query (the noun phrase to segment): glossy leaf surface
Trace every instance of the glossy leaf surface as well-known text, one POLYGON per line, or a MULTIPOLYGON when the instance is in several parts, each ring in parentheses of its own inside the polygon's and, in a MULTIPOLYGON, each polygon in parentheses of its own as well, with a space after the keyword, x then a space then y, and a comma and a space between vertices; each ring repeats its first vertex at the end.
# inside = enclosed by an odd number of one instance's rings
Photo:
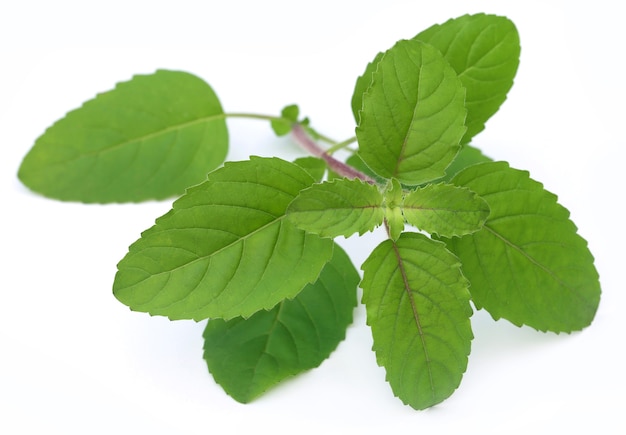
POLYGON ((422 409, 435 405, 450 396, 459 385, 466 368, 473 336, 469 320, 472 312, 469 302, 468 284, 461 272, 459 260, 446 249, 444 244, 415 233, 403 233, 397 241, 387 240, 376 248, 362 266, 364 273, 362 282, 363 298, 367 313, 367 322, 371 327, 378 364, 384 367, 393 392, 405 403, 416 409, 422 409))
POLYGON ((358 126, 360 122, 360 112, 362 108, 363 99, 363 95, 369 88, 372 82, 373 74, 376 70, 378 62, 383 58, 383 52, 377 54, 373 61, 368 64, 363 75, 359 76, 356 82, 351 103, 353 115, 358 126))
POLYGON ((247 317, 262 309, 270 309, 285 298, 293 298, 309 283, 316 280, 323 266, 331 258, 333 242, 298 229, 284 219, 287 206, 300 190, 313 183, 311 176, 297 165, 275 158, 252 157, 249 161, 231 162, 210 174, 207 181, 192 188, 173 205, 173 209, 161 218, 134 243, 119 264, 114 286, 115 296, 132 309, 167 316, 173 319, 191 319, 247 317))
POLYGON ((355 233, 362 234, 373 229, 382 223, 384 215, 382 205, 383 197, 377 186, 366 183, 358 179, 336 179, 332 181, 314 185, 302 191, 289 206, 287 210, 288 220, 301 229, 327 237, 334 237, 342 235, 347 237, 355 233))
POLYGON ((101 203, 114 202, 132 202, 170 197, 182 194, 186 188, 206 179, 206 174, 223 163, 228 149, 228 136, 222 107, 211 87, 200 79, 188 73, 160 70, 153 74, 136 76, 130 81, 118 84, 115 89, 100 94, 52 125, 36 142, 21 164, 18 174, 21 181, 31 189, 46 196, 63 200, 101 203))
POLYGON ((204 333, 204 357, 213 376, 229 395, 239 402, 247 403, 274 385, 285 379, 318 366, 324 361, 345 337, 346 329, 352 322, 353 310, 356 305, 356 291, 360 278, 347 255, 339 246, 335 244, 332 259, 325 266, 316 282, 308 285, 292 300, 285 300, 269 311, 259 311, 247 319, 237 318, 226 321, 219 319, 210 319, 204 333))
POLYGON ((404 215, 407 221, 416 227, 429 233, 448 237, 465 235, 477 231, 481 228, 489 214, 489 208, 486 202, 475 193, 466 188, 462 188, 448 184, 430 184, 409 193, 405 196, 403 206, 404 215))
POLYGON ((396 178, 404 184, 417 185, 443 176, 447 167, 459 150, 459 142, 465 131, 464 89, 456 74, 438 50, 418 40, 400 41, 391 49, 384 54, 372 76, 372 83, 363 97, 360 122, 356 130, 361 158, 376 173, 386 178, 396 178))
POLYGON ((467 143, 478 133, 484 129, 485 122, 496 112, 504 101, 511 87, 519 65, 520 47, 519 35, 513 22, 505 17, 485 14, 475 14, 452 19, 442 24, 433 26, 418 34, 415 38, 428 43, 440 50, 445 58, 457 73, 466 90, 467 130, 461 143, 467 143))
POLYGON ((590 324, 598 307, 600 295, 600 286, 593 259, 586 242, 577 232, 577 228, 569 218, 569 211, 559 204, 555 195, 545 190, 541 184, 531 179, 528 172, 511 168, 504 162, 477 164, 462 171, 451 182, 477 192, 489 205, 491 213, 482 230, 468 236, 447 240, 448 246, 462 261, 464 273, 471 283, 472 298, 478 308, 484 307, 495 319, 504 318, 517 325, 528 325, 541 331, 568 332, 581 329, 590 324))

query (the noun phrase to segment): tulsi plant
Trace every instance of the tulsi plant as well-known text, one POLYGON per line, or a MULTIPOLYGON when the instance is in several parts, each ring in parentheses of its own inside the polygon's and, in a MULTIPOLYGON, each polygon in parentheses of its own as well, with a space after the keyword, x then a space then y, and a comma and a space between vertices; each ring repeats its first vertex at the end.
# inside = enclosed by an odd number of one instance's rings
POLYGON ((208 320, 204 335, 204 358, 214 379, 237 401, 249 402, 282 380, 320 365, 345 337, 346 328, 351 324, 360 286, 377 358, 395 395, 414 409, 425 409, 445 400, 457 389, 466 370, 473 336, 470 321, 474 306, 515 324, 558 333, 581 330, 592 322, 600 300, 600 286, 592 255, 558 198, 523 171, 486 157, 470 143, 505 100, 519 65, 519 34, 509 18, 480 14, 463 16, 432 27, 376 56, 356 82, 351 104, 356 126, 356 137, 337 143, 314 130, 295 105, 286 106, 279 116, 225 113, 211 86, 187 72, 161 70, 149 75, 139 75, 97 96, 52 125, 36 142, 19 167, 19 179, 32 190, 55 199, 90 203, 135 202, 178 196, 171 209, 133 243, 119 264, 113 285, 114 296, 133 310, 176 319, 208 320), (227 118, 240 117, 267 120, 278 136, 289 134, 310 154, 291 162, 275 157, 252 157, 248 160, 224 163, 228 149, 227 118), (373 249, 359 273, 334 238, 368 233, 381 225, 389 237, 373 249), (338 149, 347 151, 348 159, 336 158, 338 149))

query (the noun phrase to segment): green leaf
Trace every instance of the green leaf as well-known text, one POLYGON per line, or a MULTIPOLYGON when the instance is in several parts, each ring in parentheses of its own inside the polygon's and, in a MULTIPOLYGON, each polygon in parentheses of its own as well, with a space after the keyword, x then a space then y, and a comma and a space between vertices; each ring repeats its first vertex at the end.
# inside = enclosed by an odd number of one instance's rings
POLYGON ((481 150, 470 145, 466 144, 461 149, 453 161, 446 169, 446 175, 441 179, 436 181, 449 183, 453 176, 462 170, 477 163, 490 162, 492 161, 492 159, 484 155, 481 150))
POLYGON ((357 125, 360 124, 360 112, 362 108, 363 96, 370 86, 372 82, 372 75, 376 70, 378 63, 382 58, 384 53, 381 52, 377 54, 373 61, 368 64, 365 71, 362 76, 358 77, 354 89, 351 103, 353 114, 357 125))
POLYGON ((281 112, 281 116, 286 119, 296 122, 298 121, 299 112, 299 108, 297 105, 293 104, 287 106, 283 108, 281 112))
POLYGON ((314 157, 308 156, 310 157, 304 157, 298 158, 293 162, 307 171, 313 178, 316 182, 320 182, 324 176, 326 172, 326 164, 321 158, 314 157))
MULTIPOLYGON (((381 177, 376 174, 366 165, 358 154, 352 154, 344 161, 347 165, 363 173, 373 179, 378 183, 382 185, 386 184, 388 180, 381 177)), ((337 178, 344 178, 344 176, 339 175, 335 173, 330 169, 329 172, 328 179, 337 178)))
POLYGON ((271 126, 277 136, 282 136, 286 135, 291 132, 293 125, 298 122, 299 108, 297 105, 289 105, 282 109, 281 114, 281 119, 275 119, 271 120, 271 126))
POLYGON ((448 247, 462 260, 464 273, 470 281, 472 297, 477 308, 485 308, 495 319, 504 318, 519 326, 525 324, 542 331, 567 332, 584 328, 591 323, 599 304, 600 290, 598 275, 585 240, 577 234, 577 228, 569 218, 569 211, 559 204, 555 195, 545 190, 541 184, 531 179, 528 172, 510 168, 506 162, 476 164, 464 170, 452 180, 455 184, 467 187, 479 194, 489 205, 491 213, 482 230, 459 239, 446 240, 448 247))
POLYGON ((248 319, 236 318, 228 321, 213 319, 209 321, 204 333, 204 357, 213 376, 229 395, 239 402, 248 403, 274 385, 285 379, 318 366, 323 362, 345 337, 346 329, 353 321, 353 310, 356 305, 356 290, 360 277, 346 254, 339 246, 335 245, 332 259, 323 269, 318 280, 304 288, 294 299, 284 301, 269 311, 259 311, 248 319))
POLYGON ((370 87, 363 97, 362 109, 360 113, 360 123, 356 130, 361 158, 376 173, 386 178, 396 178, 405 185, 417 185, 443 176, 447 167, 459 150, 459 142, 465 131, 464 89, 456 74, 437 49, 419 41, 398 41, 393 48, 386 52, 379 62, 370 87))
POLYGON ((461 272, 459 260, 445 249, 445 245, 416 233, 403 233, 396 242, 389 240, 383 242, 376 248, 362 266, 364 273, 361 285, 367 314, 367 323, 371 326, 378 365, 385 367, 388 381, 395 395, 405 403, 416 409, 422 409, 435 405, 450 396, 459 385, 466 369, 473 336, 470 323, 472 312, 469 300, 468 284, 461 272))
POLYGON ((360 235, 375 228, 383 222, 384 212, 382 207, 383 197, 377 186, 366 183, 358 179, 347 179, 343 178, 314 185, 300 192, 287 209, 288 220, 301 229, 325 237, 335 237, 341 235, 348 237, 356 232, 360 235))
POLYGON ((460 236, 480 230, 489 214, 489 207, 486 202, 475 193, 468 189, 446 184, 431 184, 411 192, 405 196, 403 206, 404 216, 410 224, 429 233, 447 237, 460 236))
POLYGON ((415 38, 432 45, 441 51, 446 59, 457 73, 466 90, 466 99, 467 117, 466 121, 467 131, 461 142, 466 144, 478 133, 484 129, 485 122, 496 112, 504 101, 511 87, 519 65, 520 47, 519 37, 515 24, 505 17, 482 14, 476 14, 452 19, 441 25, 435 25, 418 34, 415 38))
POLYGON ((93 203, 124 202, 166 198, 182 194, 185 188, 203 181, 207 173, 223 163, 228 149, 228 136, 222 107, 211 87, 200 79, 188 73, 160 70, 153 74, 136 76, 130 81, 118 84, 115 89, 98 95, 54 124, 38 139, 21 164, 18 175, 21 181, 32 190, 56 199, 93 203))
POLYGON ((388 228, 389 236, 393 241, 397 240, 404 229, 404 223, 405 219, 403 213, 403 191, 402 187, 397 179, 392 179, 384 195, 385 201, 385 217, 388 228))
POLYGON ((312 184, 313 180, 305 170, 294 164, 275 158, 251 157, 250 161, 230 162, 210 174, 207 181, 190 189, 173 204, 172 210, 162 217, 134 243, 119 264, 113 289, 116 297, 133 310, 148 312, 153 315, 164 315, 174 319, 192 319, 246 317, 262 309, 270 309, 284 299, 295 297, 306 284, 316 280, 322 268, 332 255, 332 241, 298 229, 284 218, 287 206, 300 190, 312 184))

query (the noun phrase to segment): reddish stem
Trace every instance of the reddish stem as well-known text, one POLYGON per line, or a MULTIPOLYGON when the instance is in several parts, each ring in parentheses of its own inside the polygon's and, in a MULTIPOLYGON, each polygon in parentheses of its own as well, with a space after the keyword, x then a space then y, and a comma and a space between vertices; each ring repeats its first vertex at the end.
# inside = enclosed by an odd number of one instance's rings
POLYGON ((344 177, 352 179, 357 178, 371 184, 377 183, 374 179, 352 167, 334 158, 324 150, 314 141, 308 136, 304 128, 301 125, 297 124, 292 129, 292 134, 297 143, 305 150, 315 157, 319 157, 323 159, 331 170, 344 177))

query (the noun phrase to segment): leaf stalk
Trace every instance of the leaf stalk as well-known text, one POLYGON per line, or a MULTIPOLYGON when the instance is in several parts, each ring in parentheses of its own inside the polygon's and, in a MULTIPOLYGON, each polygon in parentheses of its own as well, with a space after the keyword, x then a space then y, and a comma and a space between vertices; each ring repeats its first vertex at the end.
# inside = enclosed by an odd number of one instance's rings
POLYGON ((323 149, 314 141, 308 136, 304 128, 300 124, 295 124, 292 130, 292 134, 296 142, 306 151, 312 155, 323 159, 331 170, 344 177, 351 179, 357 178, 370 184, 377 184, 374 179, 352 167, 334 158, 328 151, 323 149))

